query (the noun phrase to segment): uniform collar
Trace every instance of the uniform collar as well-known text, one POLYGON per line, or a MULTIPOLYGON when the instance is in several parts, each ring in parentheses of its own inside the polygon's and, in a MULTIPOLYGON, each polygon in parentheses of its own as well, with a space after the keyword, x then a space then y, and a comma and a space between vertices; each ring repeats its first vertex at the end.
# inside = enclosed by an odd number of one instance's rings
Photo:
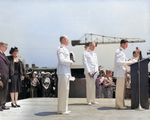
POLYGON ((89 49, 90 50, 88 50, 91 55, 92 55, 92 57, 94 52, 89 49))
POLYGON ((124 49, 121 47, 119 47, 120 51, 123 51, 124 53, 124 49))
POLYGON ((61 44, 61 47, 67 47, 63 44, 61 44))
POLYGON ((91 53, 95 52, 90 50, 90 48, 88 51, 91 53))

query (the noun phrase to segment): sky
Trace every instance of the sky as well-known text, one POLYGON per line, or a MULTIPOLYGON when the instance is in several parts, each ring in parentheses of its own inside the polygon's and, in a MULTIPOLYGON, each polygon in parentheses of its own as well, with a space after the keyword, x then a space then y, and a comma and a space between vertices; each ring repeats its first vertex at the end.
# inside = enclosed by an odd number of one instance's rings
MULTIPOLYGON (((11 47, 17 46, 19 49, 19 55, 23 58, 25 63, 30 65, 34 63, 39 67, 56 67, 58 62, 56 52, 59 45, 59 37, 62 35, 67 35, 70 41, 78 39, 86 33, 91 33, 108 36, 117 37, 134 38, 138 38, 146 40, 146 43, 129 44, 129 46, 125 52, 128 59, 132 58, 132 53, 138 45, 142 51, 144 58, 148 57, 146 54, 150 47, 150 0, 85 0, 0 0, 0 41, 4 41, 8 43, 8 49, 5 54, 9 55, 9 51, 11 47)), ((115 52, 119 45, 120 44, 114 45, 98 45, 95 51, 98 55, 99 65, 101 65, 107 69, 113 69, 114 57, 115 52)), ((79 46, 73 47, 69 43, 68 49, 74 52, 76 57, 76 61, 75 65, 82 65, 82 55, 84 51, 83 46, 79 46)))

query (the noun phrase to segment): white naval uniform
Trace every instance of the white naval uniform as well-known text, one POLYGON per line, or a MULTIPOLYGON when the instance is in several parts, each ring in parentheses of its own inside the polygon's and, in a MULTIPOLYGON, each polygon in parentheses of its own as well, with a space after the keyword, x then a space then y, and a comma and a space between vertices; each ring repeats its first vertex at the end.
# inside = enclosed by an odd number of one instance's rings
POLYGON ((84 72, 86 77, 86 90, 87 102, 90 103, 95 103, 95 82, 94 78, 90 78, 88 74, 89 73, 93 74, 98 71, 98 62, 96 53, 92 52, 94 51, 89 50, 87 51, 85 51, 83 57, 84 72))
POLYGON ((127 59, 125 55, 124 50, 121 46, 119 49, 118 48, 115 54, 115 58, 114 69, 114 77, 118 78, 117 79, 116 90, 116 108, 124 108, 125 106, 124 100, 125 90, 125 71, 124 66, 126 63, 127 59))
POLYGON ((71 60, 70 59, 70 54, 67 48, 61 45, 62 46, 58 47, 57 53, 58 61, 57 71, 58 81, 58 108, 57 112, 60 113, 67 112, 68 110, 68 104, 69 88, 69 79, 71 75, 70 68, 70 64, 74 62, 71 60))

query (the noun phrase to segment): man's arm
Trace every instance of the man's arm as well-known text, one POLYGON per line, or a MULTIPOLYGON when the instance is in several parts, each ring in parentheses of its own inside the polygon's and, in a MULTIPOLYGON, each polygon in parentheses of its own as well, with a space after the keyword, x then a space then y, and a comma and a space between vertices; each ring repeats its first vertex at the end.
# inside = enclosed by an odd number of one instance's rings
POLYGON ((98 63, 97 54, 95 52, 95 60, 96 58, 95 62, 96 60, 95 65, 95 72, 98 71, 98 63))
POLYGON ((116 53, 116 57, 117 65, 122 67, 123 66, 125 65, 125 59, 122 53, 121 52, 117 52, 119 53, 116 53))
POLYGON ((68 59, 65 58, 63 48, 61 48, 57 50, 57 52, 58 58, 61 64, 68 65, 72 64, 74 62, 72 60, 68 59))
POLYGON ((86 69, 88 73, 91 73, 89 66, 87 62, 87 54, 88 53, 84 52, 83 59, 83 64, 86 69))
POLYGON ((2 73, 3 75, 2 70, 3 72, 1 62, 0 60, 0 84, 1 88, 3 88, 3 84, 2 75, 2 73))

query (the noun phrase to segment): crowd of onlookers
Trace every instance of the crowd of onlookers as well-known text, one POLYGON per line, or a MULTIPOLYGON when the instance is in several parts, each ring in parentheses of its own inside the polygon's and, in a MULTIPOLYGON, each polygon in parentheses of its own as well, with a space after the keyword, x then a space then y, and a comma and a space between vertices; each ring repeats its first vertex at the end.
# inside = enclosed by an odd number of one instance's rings
POLYGON ((55 85, 56 87, 55 83, 56 85, 55 80, 55 73, 53 72, 54 73, 47 72, 41 71, 43 72, 32 71, 34 72, 28 72, 25 77, 26 78, 22 81, 22 85, 23 91, 22 96, 23 94, 25 98, 28 97, 54 97, 55 95, 55 85))

